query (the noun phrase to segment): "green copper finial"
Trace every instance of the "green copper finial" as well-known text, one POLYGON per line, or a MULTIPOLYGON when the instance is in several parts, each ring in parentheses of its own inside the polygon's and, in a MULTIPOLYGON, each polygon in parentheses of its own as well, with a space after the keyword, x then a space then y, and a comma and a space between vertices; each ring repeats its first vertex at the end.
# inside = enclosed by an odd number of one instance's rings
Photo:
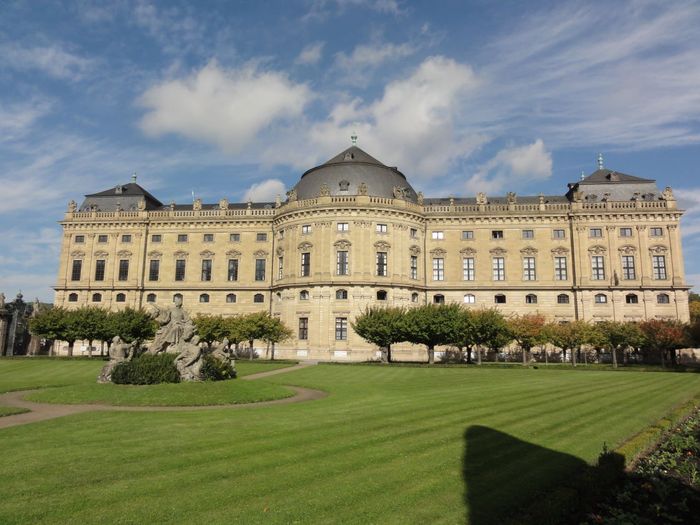
POLYGON ((357 133, 354 131, 353 130, 351 137, 351 141, 353 146, 356 146, 358 137, 357 138, 357 133))
POLYGON ((603 153, 599 153, 597 159, 598 169, 600 170, 604 169, 603 157, 603 153))

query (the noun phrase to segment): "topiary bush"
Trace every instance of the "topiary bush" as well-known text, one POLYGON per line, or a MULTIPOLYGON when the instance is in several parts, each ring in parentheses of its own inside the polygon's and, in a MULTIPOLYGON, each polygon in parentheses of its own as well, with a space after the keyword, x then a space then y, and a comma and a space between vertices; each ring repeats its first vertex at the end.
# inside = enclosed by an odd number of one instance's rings
POLYGON ((129 384, 142 385, 164 383, 180 383, 180 375, 174 363, 175 354, 162 353, 156 355, 146 354, 136 357, 130 361, 126 361, 117 365, 112 373, 112 382, 118 384, 129 384))
POLYGON ((225 362, 217 358, 210 354, 205 354, 203 357, 202 374, 204 380, 216 381, 223 380, 234 379, 236 376, 236 372, 230 362, 225 362))

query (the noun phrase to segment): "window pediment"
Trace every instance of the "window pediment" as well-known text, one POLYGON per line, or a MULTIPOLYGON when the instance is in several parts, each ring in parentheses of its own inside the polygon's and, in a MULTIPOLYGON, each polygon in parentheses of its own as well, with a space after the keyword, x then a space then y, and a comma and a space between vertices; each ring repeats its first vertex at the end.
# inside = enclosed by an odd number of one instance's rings
POLYGON ((374 243, 374 247, 379 250, 387 250, 391 248, 391 246, 388 242, 384 241, 378 241, 374 243))
POLYGON ((596 245, 588 248, 589 253, 597 255, 601 255, 606 253, 606 251, 607 251, 605 247, 600 245, 596 245))
POLYGON ((268 256, 268 252, 264 250, 256 250, 253 255, 257 258, 265 258, 268 256))
POLYGON ((180 259, 185 259, 188 257, 189 253, 185 251, 181 250, 179 250, 173 253, 174 257, 180 259))
POLYGON ((200 253, 200 257, 207 259, 212 258, 215 254, 215 253, 209 250, 205 250, 201 252, 200 253))
POLYGON ((494 248, 489 251, 490 254, 497 256, 502 256, 506 254, 507 252, 507 250, 503 248, 497 247, 499 248, 494 248))
POLYGON ((661 245, 655 245, 651 247, 650 246, 649 251, 654 254, 665 254, 668 250, 669 249, 665 246, 661 245))
POLYGON ((151 251, 147 254, 149 258, 154 259, 159 259, 162 257, 162 253, 158 251, 151 251))
POLYGON ((630 245, 625 245, 618 248, 619 252, 628 255, 633 254, 636 252, 636 248, 634 246, 630 245))
POLYGON ((313 246, 312 243, 311 243, 307 241, 300 243, 298 246, 298 250, 302 251, 306 251, 310 250, 313 246))
POLYGON ((476 255, 477 252, 476 249, 469 247, 460 250, 460 254, 463 256, 470 257, 476 255))
POLYGON ((238 258, 242 255, 240 251, 236 250, 228 250, 226 253, 227 256, 233 258, 238 258))
POLYGON ((537 255, 538 251, 537 249, 531 246, 529 246, 520 250, 520 253, 527 256, 533 256, 537 255))
POLYGON ((101 250, 94 253, 94 257, 101 258, 105 258, 109 256, 108 252, 104 251, 101 250))

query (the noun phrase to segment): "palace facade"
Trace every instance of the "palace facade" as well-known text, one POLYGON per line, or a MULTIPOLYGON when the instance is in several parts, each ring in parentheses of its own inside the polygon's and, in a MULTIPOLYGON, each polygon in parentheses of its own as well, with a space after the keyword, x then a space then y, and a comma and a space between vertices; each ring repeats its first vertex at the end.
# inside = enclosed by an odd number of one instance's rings
MULTIPOLYGON (((473 307, 495 307, 507 314, 541 313, 555 321, 591 320, 688 319, 688 287, 685 283, 679 225, 681 215, 670 187, 660 192, 655 182, 604 168, 600 157, 598 169, 557 195, 491 197, 480 193, 474 198, 423 198, 397 168, 386 166, 354 145, 328 161, 305 172, 283 202, 231 203, 224 198, 215 204, 164 204, 133 181, 86 197, 80 207, 72 200, 62 222, 63 238, 55 304, 66 307, 95 305, 113 309, 171 304, 175 295, 181 295, 189 312, 234 315, 267 309, 294 330, 296 338, 278 347, 275 355, 288 358, 359 361, 377 358, 377 349, 357 336, 351 328, 352 319, 370 305, 410 306, 428 303, 457 302, 473 307)), ((398 359, 424 359, 424 349, 398 344, 393 352, 398 359)))

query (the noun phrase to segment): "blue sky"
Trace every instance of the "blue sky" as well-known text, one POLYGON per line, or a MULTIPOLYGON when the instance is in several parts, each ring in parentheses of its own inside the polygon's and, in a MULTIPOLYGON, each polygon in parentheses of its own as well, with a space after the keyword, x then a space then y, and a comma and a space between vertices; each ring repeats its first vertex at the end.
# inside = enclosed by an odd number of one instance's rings
POLYGON ((699 2, 572 2, 343 0, 151 2, 144 0, 106 2, 78 1, 6 0, 0 3, 0 289, 11 297, 20 288, 26 296, 52 300, 61 232, 58 224, 69 200, 127 182, 135 171, 140 183, 164 202, 190 200, 193 191, 206 202, 273 199, 294 184, 302 172, 346 148, 355 129, 362 148, 389 165, 398 165, 417 189, 429 196, 519 193, 563 194, 568 183, 595 169, 596 154, 603 151, 607 167, 672 186, 687 212, 682 225, 688 281, 700 286, 700 186, 696 172, 700 150, 700 14, 699 2))

